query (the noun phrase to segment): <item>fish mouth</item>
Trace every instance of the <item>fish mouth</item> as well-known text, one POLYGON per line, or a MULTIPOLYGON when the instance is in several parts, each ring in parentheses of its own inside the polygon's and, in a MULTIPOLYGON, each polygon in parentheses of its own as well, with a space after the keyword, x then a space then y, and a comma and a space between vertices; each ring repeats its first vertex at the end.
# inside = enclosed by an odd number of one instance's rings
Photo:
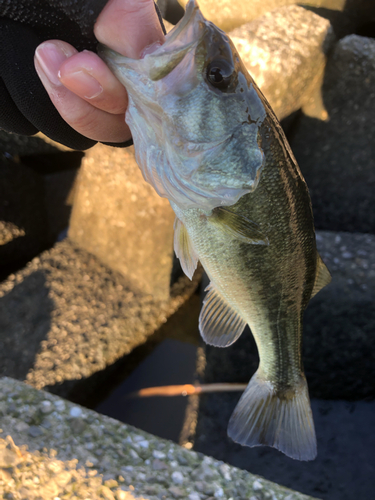
POLYGON ((187 54, 196 48, 201 41, 205 34, 208 21, 203 17, 196 0, 190 0, 186 7, 185 15, 175 27, 170 31, 166 37, 165 43, 157 46, 153 52, 145 54, 141 59, 134 59, 126 57, 111 49, 102 44, 98 44, 98 55, 102 58, 125 87, 129 85, 136 87, 139 82, 139 74, 143 74, 150 80, 157 81, 163 78, 173 71, 187 54))

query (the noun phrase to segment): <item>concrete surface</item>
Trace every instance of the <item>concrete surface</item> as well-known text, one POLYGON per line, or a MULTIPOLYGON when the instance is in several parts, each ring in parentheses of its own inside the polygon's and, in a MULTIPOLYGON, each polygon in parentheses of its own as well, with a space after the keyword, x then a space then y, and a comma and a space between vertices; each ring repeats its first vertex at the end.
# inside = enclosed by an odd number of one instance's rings
POLYGON ((313 500, 308 497, 206 456, 182 448, 175 444, 63 400, 46 392, 40 391, 20 382, 5 377, 0 380, 0 423, 2 431, 0 441, 0 496, 17 500, 55 500, 59 498, 82 498, 114 500, 129 500, 135 497, 145 497, 149 500, 165 499, 212 500, 313 500))
POLYGON ((335 38, 329 21, 299 6, 293 5, 279 8, 247 24, 243 25, 228 33, 237 49, 244 64, 258 86, 269 102, 279 121, 304 106, 309 106, 309 113, 320 119, 325 119, 327 114, 321 104, 309 102, 320 99, 319 93, 327 55, 334 42, 335 38))

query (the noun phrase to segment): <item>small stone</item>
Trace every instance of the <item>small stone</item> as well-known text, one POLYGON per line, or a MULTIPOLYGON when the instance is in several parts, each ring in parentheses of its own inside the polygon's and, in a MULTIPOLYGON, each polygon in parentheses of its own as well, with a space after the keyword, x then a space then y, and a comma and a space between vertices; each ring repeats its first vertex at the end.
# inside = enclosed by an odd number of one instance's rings
POLYGON ((134 434, 132 438, 132 439, 134 442, 138 442, 144 440, 144 437, 142 435, 134 434))
POLYGON ((212 484, 201 481, 203 482, 196 483, 195 485, 198 490, 207 495, 213 495, 215 492, 217 488, 212 484))
POLYGON ((152 452, 154 458, 159 459, 164 459, 166 458, 166 454, 160 451, 156 450, 154 450, 153 453, 152 452))
POLYGON ((52 425, 50 421, 46 418, 42 421, 41 426, 46 429, 50 429, 52 425))
POLYGON ((82 433, 86 426, 86 422, 81 418, 73 418, 70 422, 70 426, 73 432, 77 434, 82 433))
POLYGON ((221 487, 219 488, 215 491, 214 496, 216 498, 222 498, 224 495, 223 487, 222 489, 221 487))
POLYGON ((155 470, 163 470, 168 469, 168 467, 166 463, 158 459, 154 459, 152 463, 152 469, 155 470))
POLYGON ((118 486, 118 482, 114 479, 112 478, 107 480, 106 480, 104 484, 106 484, 104 485, 110 488, 114 488, 118 486))
POLYGON ((10 484, 13 480, 12 476, 7 470, 3 469, 0 468, 0 481, 2 481, 6 484, 10 484))
POLYGON ((219 469, 225 480, 230 481, 231 481, 230 468, 228 465, 229 464, 221 464, 219 467, 219 469))
POLYGON ((183 483, 184 481, 184 477, 182 473, 178 471, 174 471, 171 476, 172 480, 175 484, 179 484, 179 485, 183 483))
POLYGON ((25 422, 21 422, 23 421, 16 423, 15 427, 14 427, 17 432, 21 432, 26 431, 29 427, 29 425, 25 422))
POLYGON ((65 402, 61 400, 58 400, 54 402, 54 405, 57 411, 61 412, 65 410, 65 402))
POLYGON ((192 492, 188 495, 188 499, 191 500, 201 500, 200 495, 196 492, 192 492))
POLYGON ((146 449, 149 448, 149 442, 147 440, 143 440, 138 443, 141 447, 146 449))
POLYGON ((134 469, 134 467, 130 465, 126 466, 122 467, 124 468, 121 468, 127 472, 132 472, 134 469))
POLYGON ((139 460, 140 458, 136 451, 131 449, 129 453, 130 455, 133 459, 137 459, 139 460))
POLYGON ((257 480, 255 480, 253 484, 253 489, 254 491, 258 491, 262 489, 263 487, 263 485, 257 480))
POLYGON ((38 426, 31 425, 28 430, 28 434, 32 437, 38 437, 44 434, 43 430, 38 426))
POLYGON ((116 500, 126 500, 128 496, 128 493, 122 490, 117 490, 116 493, 116 500))
POLYGON ((344 252, 343 251, 342 256, 345 259, 349 259, 353 258, 353 254, 350 252, 344 252))
POLYGON ((2 448, 4 449, 0 449, 0 467, 3 468, 8 468, 16 466, 16 465, 22 461, 21 457, 19 455, 15 449, 14 449, 2 448))
POLYGON ((182 454, 178 454, 177 459, 180 465, 184 465, 182 466, 188 465, 188 461, 184 455, 182 454))
POLYGON ((102 486, 101 489, 101 493, 106 500, 115 500, 114 494, 112 492, 107 486, 102 486))
POLYGON ((81 408, 77 407, 72 407, 69 413, 71 417, 80 417, 82 415, 82 411, 81 408))
POLYGON ((181 498, 186 496, 186 493, 180 488, 176 486, 171 486, 168 490, 172 495, 175 498, 181 498))
POLYGON ((47 400, 43 400, 41 404, 41 411, 43 414, 47 414, 52 412, 53 411, 53 407, 51 402, 47 400))

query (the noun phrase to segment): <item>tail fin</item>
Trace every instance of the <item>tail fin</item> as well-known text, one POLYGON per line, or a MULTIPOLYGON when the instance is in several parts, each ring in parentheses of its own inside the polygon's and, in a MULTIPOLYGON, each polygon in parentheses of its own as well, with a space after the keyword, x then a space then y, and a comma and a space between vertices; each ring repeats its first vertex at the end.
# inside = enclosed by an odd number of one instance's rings
POLYGON ((278 393, 270 382, 265 380, 256 372, 250 381, 245 391, 237 405, 230 419, 228 427, 228 435, 236 442, 250 447, 264 445, 274 447, 293 459, 302 460, 313 460, 317 454, 317 446, 312 413, 309 398, 307 384, 305 379, 301 379, 301 383, 295 388, 278 393))

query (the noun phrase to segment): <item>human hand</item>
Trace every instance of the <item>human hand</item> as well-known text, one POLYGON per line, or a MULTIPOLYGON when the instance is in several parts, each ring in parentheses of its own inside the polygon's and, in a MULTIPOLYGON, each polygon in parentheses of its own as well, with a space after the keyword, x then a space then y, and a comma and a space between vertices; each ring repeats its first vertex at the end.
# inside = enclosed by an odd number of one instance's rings
MULTIPOLYGON (((60 40, 48 40, 37 47, 35 54, 35 68, 52 102, 63 119, 75 130, 84 136, 97 141, 119 143, 129 140, 132 135, 124 120, 127 103, 127 92, 96 53, 88 51, 78 52, 72 45, 60 40)), ((153 0, 110 0, 100 14, 94 28, 94 33, 98 41, 127 57, 139 58, 147 47, 164 42, 164 35, 155 8, 153 0)))

